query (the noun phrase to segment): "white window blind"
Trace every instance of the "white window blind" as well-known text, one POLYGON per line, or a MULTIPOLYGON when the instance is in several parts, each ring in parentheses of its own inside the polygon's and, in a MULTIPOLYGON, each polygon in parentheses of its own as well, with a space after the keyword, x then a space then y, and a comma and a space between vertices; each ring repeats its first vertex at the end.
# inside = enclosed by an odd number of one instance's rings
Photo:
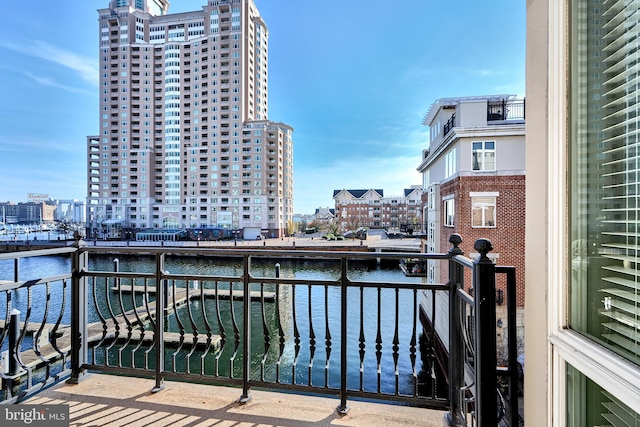
POLYGON ((572 179, 571 199, 572 266, 570 309, 571 327, 590 336, 600 343, 636 364, 640 364, 640 98, 640 65, 639 61, 640 1, 618 0, 604 0, 597 8, 590 2, 575 2, 573 36, 579 49, 574 50, 572 82, 572 179))
POLYGON ((638 57, 639 1, 619 1, 605 1, 603 5, 604 83, 602 98, 602 128, 603 138, 602 175, 603 179, 602 228, 603 239, 602 252, 604 258, 602 284, 602 338, 624 356, 638 363, 640 352, 639 322, 640 318, 640 260, 639 256, 640 228, 640 159, 638 127, 639 123, 638 57))

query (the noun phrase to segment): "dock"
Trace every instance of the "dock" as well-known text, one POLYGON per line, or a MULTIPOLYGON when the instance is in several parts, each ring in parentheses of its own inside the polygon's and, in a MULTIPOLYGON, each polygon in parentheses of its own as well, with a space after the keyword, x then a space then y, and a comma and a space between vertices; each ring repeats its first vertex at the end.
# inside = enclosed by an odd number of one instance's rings
MULTIPOLYGON (((189 289, 189 297, 191 300, 196 299, 201 297, 201 293, 204 293, 204 297, 208 299, 214 299, 218 298, 224 300, 229 300, 232 295, 234 300, 244 300, 244 294, 243 290, 235 289, 231 292, 229 289, 220 289, 217 291, 213 289, 205 289, 204 291, 199 289, 189 289)), ((131 285, 121 284, 118 288, 118 286, 111 287, 111 290, 115 292, 143 294, 155 294, 156 290, 155 287, 147 287, 139 285, 135 285, 132 287, 131 285)), ((274 302, 276 293, 274 292, 266 292, 262 293, 258 291, 250 291, 250 300, 255 302, 257 301, 261 301, 264 295, 264 302, 274 302)), ((185 288, 177 288, 177 291, 181 291, 185 294, 182 298, 186 298, 186 293, 185 288)), ((176 301, 177 305, 182 305, 185 301, 180 304, 176 301)))

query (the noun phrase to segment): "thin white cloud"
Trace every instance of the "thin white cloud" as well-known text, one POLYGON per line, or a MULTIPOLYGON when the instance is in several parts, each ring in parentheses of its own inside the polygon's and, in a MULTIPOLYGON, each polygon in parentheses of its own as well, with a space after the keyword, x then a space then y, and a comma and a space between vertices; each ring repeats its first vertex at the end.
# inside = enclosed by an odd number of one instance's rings
POLYGON ((46 59, 77 71, 83 79, 97 85, 99 82, 98 62, 93 58, 81 56, 72 52, 62 50, 43 41, 35 41, 34 44, 39 49, 34 53, 44 59, 46 59))
POLYGON ((14 136, 0 135, 0 152, 14 152, 23 154, 27 156, 34 156, 38 153, 45 152, 55 146, 56 151, 64 150, 75 153, 78 148, 78 144, 74 142, 69 142, 62 140, 50 140, 27 136, 14 136))
POLYGON ((422 126, 417 129, 412 129, 402 128, 398 126, 394 129, 393 127, 382 127, 377 130, 381 136, 375 139, 360 140, 354 141, 358 146, 368 150, 365 156, 367 160, 378 157, 387 158, 390 152, 417 154, 419 156, 423 148, 427 148, 429 144, 429 130, 422 126))
POLYGON ((502 72, 493 70, 483 69, 468 69, 467 72, 468 74, 482 77, 486 77, 500 75, 505 73, 502 72))
POLYGON ((479 68, 452 67, 448 66, 438 67, 423 63, 416 63, 405 71, 402 77, 405 81, 416 81, 424 79, 431 79, 435 76, 458 76, 469 75, 479 77, 493 77, 506 75, 511 73, 504 70, 500 70, 479 68))
POLYGON ((77 88, 75 88, 58 83, 54 79, 47 77, 40 77, 36 76, 29 72, 24 73, 37 83, 41 85, 46 86, 57 88, 67 91, 71 93, 81 94, 94 95, 92 92, 77 88))
POLYGON ((44 41, 36 40, 23 44, 19 44, 2 41, 0 41, 0 47, 14 51, 24 55, 40 58, 62 66, 77 72, 82 79, 96 85, 99 83, 99 69, 97 60, 58 48, 44 41))

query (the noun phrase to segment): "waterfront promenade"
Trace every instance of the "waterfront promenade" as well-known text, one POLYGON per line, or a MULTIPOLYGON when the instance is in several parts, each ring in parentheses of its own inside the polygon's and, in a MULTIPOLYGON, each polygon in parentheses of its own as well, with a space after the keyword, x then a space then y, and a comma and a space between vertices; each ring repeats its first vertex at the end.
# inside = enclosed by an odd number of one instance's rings
MULTIPOLYGON (((139 241, 102 241, 86 240, 86 244, 92 246, 130 246, 134 247, 147 246, 168 246, 214 248, 237 248, 241 249, 260 248, 275 248, 287 250, 294 248, 315 248, 320 250, 330 248, 340 250, 347 250, 361 247, 374 248, 389 251, 397 249, 401 252, 406 251, 420 251, 420 239, 415 237, 388 239, 384 230, 369 230, 369 234, 366 240, 353 239, 337 240, 327 240, 322 238, 320 233, 309 235, 303 234, 290 237, 278 238, 271 238, 263 240, 245 240, 197 241, 159 242, 139 241)), ((0 251, 18 251, 32 249, 40 249, 70 245, 74 244, 74 240, 46 240, 46 236, 35 240, 0 240, 0 251)))
POLYGON ((238 427, 263 426, 303 427, 310 426, 398 427, 403 426, 442 427, 445 413, 440 411, 396 405, 366 402, 354 400, 349 401, 350 412, 342 417, 335 411, 340 399, 285 393, 278 393, 252 389, 251 394, 252 398, 246 405, 237 402, 242 391, 236 388, 202 385, 190 383, 166 382, 164 390, 153 394, 150 390, 154 387, 154 380, 97 374, 92 374, 78 385, 60 384, 35 396, 24 403, 31 404, 64 404, 70 407, 70 426, 141 426, 193 426, 234 426, 238 427))

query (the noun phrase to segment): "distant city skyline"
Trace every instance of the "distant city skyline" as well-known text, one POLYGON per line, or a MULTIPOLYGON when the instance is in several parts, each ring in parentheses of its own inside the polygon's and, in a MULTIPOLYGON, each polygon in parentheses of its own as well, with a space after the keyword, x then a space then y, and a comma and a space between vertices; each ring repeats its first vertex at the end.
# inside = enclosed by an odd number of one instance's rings
MULTIPOLYGON (((402 4, 403 8, 389 9, 389 3, 378 0, 367 2, 367 8, 354 1, 332 6, 328 3, 281 0, 277 3, 255 0, 270 32, 269 92, 270 106, 269 120, 285 122, 294 128, 294 185, 295 213, 311 213, 320 207, 333 207, 332 190, 381 188, 386 196, 401 195, 403 189, 422 182, 416 168, 420 164, 422 150, 428 146, 428 128, 422 125, 424 115, 436 98, 493 94, 524 95, 525 3, 520 1, 458 2, 454 3, 411 0, 402 4)), ((86 198, 86 136, 98 133, 98 9, 107 7, 109 0, 94 0, 75 3, 45 3, 27 11, 17 3, 8 3, 0 20, 0 76, 4 82, 5 101, 0 108, 0 151, 7 183, 0 192, 0 201, 26 202, 28 193, 46 193, 55 199, 86 198)), ((201 9, 206 0, 182 0, 171 5, 169 14, 201 9)))

